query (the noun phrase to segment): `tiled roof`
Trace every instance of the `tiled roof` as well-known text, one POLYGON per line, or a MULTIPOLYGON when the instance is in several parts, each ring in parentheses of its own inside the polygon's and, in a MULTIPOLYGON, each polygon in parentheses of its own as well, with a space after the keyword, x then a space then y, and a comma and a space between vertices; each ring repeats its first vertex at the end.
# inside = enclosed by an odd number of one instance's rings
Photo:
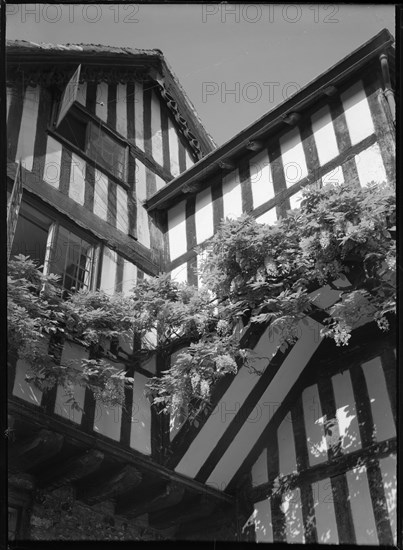
POLYGON ((97 54, 101 53, 115 55, 146 55, 164 57, 160 49, 142 49, 122 47, 97 44, 83 44, 85 43, 73 44, 69 43, 65 44, 37 43, 30 41, 17 39, 17 40, 6 40, 6 46, 9 51, 25 53, 31 52, 36 53, 42 50, 60 52, 66 51, 71 52, 80 52, 90 54, 92 53, 97 54))

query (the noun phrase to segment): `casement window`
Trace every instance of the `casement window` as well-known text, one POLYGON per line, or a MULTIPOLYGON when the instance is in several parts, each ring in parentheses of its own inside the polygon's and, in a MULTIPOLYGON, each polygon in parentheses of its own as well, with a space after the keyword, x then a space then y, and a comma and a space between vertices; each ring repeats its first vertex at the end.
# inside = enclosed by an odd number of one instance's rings
POLYGON ((49 256, 49 271, 61 277, 60 283, 64 289, 69 291, 74 290, 88 289, 91 285, 91 278, 94 260, 94 245, 59 224, 54 230, 55 234, 53 238, 53 243, 52 250, 49 256))
POLYGON ((38 262, 42 265, 45 273, 54 273, 60 276, 60 284, 65 290, 70 291, 93 288, 94 265, 96 256, 96 242, 90 240, 87 236, 81 235, 76 231, 71 230, 58 221, 54 220, 28 204, 22 203, 18 220, 11 253, 11 259, 14 255, 23 254, 38 262))
POLYGON ((84 154, 98 166, 120 180, 126 182, 127 180, 128 146, 123 140, 121 140, 100 121, 93 120, 83 109, 74 105, 68 112, 58 126, 52 129, 55 133, 84 154))

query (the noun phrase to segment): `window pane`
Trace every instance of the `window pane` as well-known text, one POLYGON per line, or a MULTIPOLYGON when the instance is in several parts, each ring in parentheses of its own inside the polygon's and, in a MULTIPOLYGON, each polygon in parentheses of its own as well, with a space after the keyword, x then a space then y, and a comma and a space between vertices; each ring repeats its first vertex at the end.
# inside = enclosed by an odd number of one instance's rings
POLYGON ((101 128, 90 122, 90 130, 87 150, 87 154, 101 166, 108 169, 112 174, 121 179, 125 179, 126 175, 126 147, 117 142, 113 137, 108 134, 101 128))
POLYGON ((33 208, 23 204, 21 207, 18 219, 11 252, 11 259, 16 255, 21 254, 28 256, 32 259, 38 261, 41 266, 45 260, 48 231, 51 223, 49 219, 33 208))
POLYGON ((50 271, 61 276, 61 283, 64 289, 69 290, 77 290, 89 287, 90 277, 92 267, 93 251, 93 246, 83 239, 61 226, 60 225, 54 251, 50 271))
POLYGON ((65 116, 65 117, 58 127, 57 132, 71 143, 76 146, 83 151, 85 151, 85 143, 86 131, 87 123, 81 119, 75 116, 70 112, 65 116))

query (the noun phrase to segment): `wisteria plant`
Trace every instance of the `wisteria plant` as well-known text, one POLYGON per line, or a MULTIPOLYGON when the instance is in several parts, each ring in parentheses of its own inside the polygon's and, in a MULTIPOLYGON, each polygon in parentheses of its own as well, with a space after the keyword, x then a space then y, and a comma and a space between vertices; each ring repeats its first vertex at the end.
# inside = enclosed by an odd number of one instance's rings
POLYGON ((199 275, 203 285, 199 289, 172 281, 167 273, 138 282, 129 295, 108 295, 101 291, 80 291, 63 300, 55 276, 42 274, 35 262, 21 255, 9 262, 9 289, 8 332, 10 353, 31 363, 32 381, 43 388, 58 382, 71 389, 77 383, 91 388, 98 397, 108 402, 123 403, 123 382, 130 382, 124 371, 117 372, 107 359, 113 357, 108 344, 121 339, 134 343, 128 362, 140 364, 154 354, 159 356, 160 373, 150 381, 149 392, 159 409, 174 416, 181 410, 194 417, 209 401, 212 387, 219 378, 236 372, 241 365, 247 364, 252 350, 241 348, 239 333, 254 329, 257 324, 267 323, 280 333, 282 347, 295 343, 299 322, 311 312, 314 292, 325 285, 336 288, 334 281, 345 280, 338 301, 329 308, 322 335, 333 338, 337 345, 347 345, 353 328, 365 322, 376 322, 380 330, 386 330, 395 311, 396 289, 395 197, 392 186, 382 184, 359 188, 346 185, 331 185, 305 189, 300 207, 272 226, 258 223, 251 215, 223 221, 213 238, 198 253, 202 259, 199 275), (73 339, 88 349, 89 358, 82 361, 80 367, 62 364, 43 342, 46 335, 51 335, 53 341, 73 339))

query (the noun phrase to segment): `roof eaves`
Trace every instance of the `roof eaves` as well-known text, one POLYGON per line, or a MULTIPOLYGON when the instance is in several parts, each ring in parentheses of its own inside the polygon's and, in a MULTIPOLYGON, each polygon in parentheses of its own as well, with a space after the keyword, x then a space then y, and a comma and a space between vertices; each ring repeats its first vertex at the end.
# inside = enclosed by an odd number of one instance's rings
POLYGON ((261 134, 278 130, 279 125, 284 123, 284 117, 291 112, 304 109, 315 101, 318 97, 322 96, 324 88, 342 81, 359 68, 363 66, 377 54, 393 44, 394 39, 387 29, 383 29, 379 33, 310 82, 291 97, 286 100, 240 132, 221 146, 204 157, 148 199, 144 205, 149 211, 163 208, 188 186, 208 176, 220 169, 220 162, 243 151, 248 143, 254 139, 258 139, 261 134))

